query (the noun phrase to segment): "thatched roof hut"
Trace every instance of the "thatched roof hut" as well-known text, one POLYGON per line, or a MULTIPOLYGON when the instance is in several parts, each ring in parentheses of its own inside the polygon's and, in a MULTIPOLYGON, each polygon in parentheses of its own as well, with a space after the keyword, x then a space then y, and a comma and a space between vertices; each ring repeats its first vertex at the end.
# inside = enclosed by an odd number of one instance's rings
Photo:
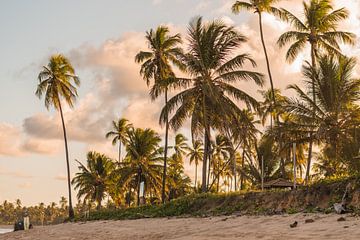
POLYGON ((294 183, 290 181, 280 178, 278 179, 272 180, 268 182, 264 183, 264 188, 268 189, 275 188, 292 188, 294 187, 294 183))

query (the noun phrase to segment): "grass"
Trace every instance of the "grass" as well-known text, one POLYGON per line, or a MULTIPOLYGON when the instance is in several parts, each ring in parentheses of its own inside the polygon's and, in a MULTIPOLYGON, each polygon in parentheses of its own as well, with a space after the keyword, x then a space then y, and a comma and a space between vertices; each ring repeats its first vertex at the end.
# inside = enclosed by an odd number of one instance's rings
MULTIPOLYGON (((87 220, 117 220, 147 218, 175 217, 201 217, 236 214, 257 215, 266 215, 281 214, 285 213, 292 214, 300 212, 307 212, 311 213, 316 212, 328 213, 332 212, 332 207, 333 203, 341 201, 343 195, 346 187, 349 182, 353 185, 349 195, 348 200, 349 202, 348 209, 354 212, 359 212, 360 206, 360 192, 356 190, 360 185, 360 177, 349 177, 351 178, 334 179, 322 181, 316 183, 309 187, 303 187, 295 191, 276 191, 258 192, 258 191, 243 193, 223 193, 219 194, 205 193, 207 194, 190 195, 174 200, 163 205, 148 205, 124 209, 104 209, 90 213, 90 218, 87 220)), ((85 220, 80 218, 77 220, 85 220)))

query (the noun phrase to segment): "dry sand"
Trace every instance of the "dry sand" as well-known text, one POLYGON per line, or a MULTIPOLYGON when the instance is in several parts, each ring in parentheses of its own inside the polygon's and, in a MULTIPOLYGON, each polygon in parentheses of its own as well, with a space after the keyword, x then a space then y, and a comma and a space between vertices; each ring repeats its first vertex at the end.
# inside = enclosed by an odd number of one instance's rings
POLYGON ((118 221, 102 221, 83 223, 74 223, 43 227, 37 227, 31 230, 0 235, 0 240, 13 240, 17 239, 26 240, 50 240, 54 239, 59 240, 130 240, 145 239, 149 240, 154 239, 180 239, 184 240, 195 239, 203 240, 216 239, 243 239, 250 240, 254 239, 281 240, 315 239, 319 240, 324 239, 328 240, 333 239, 339 240, 343 239, 345 240, 360 239, 360 218, 347 215, 342 215, 347 221, 336 221, 342 216, 336 215, 306 214, 294 214, 296 215, 272 216, 267 217, 261 216, 228 216, 205 218, 193 218, 149 219, 118 221), (289 224, 298 221, 298 226, 295 228, 290 228, 289 224), (314 223, 305 223, 305 219, 313 219, 314 223))

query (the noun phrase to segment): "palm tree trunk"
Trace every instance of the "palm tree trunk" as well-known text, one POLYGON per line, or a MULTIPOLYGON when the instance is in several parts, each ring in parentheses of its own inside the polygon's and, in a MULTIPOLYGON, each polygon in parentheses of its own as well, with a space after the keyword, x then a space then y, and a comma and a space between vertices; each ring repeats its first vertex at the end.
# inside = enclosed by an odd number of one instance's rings
POLYGON ((220 177, 220 160, 218 160, 218 164, 217 169, 218 167, 217 172, 218 170, 217 179, 217 192, 219 192, 220 177))
MULTIPOLYGON (((163 173, 162 190, 162 203, 165 203, 166 199, 165 189, 166 187, 166 179, 167 163, 167 159, 168 141, 168 134, 169 126, 168 115, 166 112, 166 119, 165 136, 165 141, 164 158, 164 168, 163 173)), ((165 90, 165 106, 167 106, 168 99, 168 95, 167 88, 165 90)))
MULTIPOLYGON (((211 172, 211 162, 210 155, 211 157, 210 151, 209 149, 208 162, 208 168, 207 183, 207 189, 209 189, 210 180, 210 176, 214 173, 211 172)), ((210 146, 210 140, 209 142, 209 148, 210 146)))
POLYGON ((119 159, 118 161, 120 164, 121 160, 121 141, 119 141, 119 159))
POLYGON ((205 128, 204 141, 204 152, 203 161, 202 178, 202 192, 206 192, 207 190, 207 167, 209 151, 209 143, 210 145, 209 139, 209 135, 207 127, 205 128))
POLYGON ((234 191, 237 191, 237 183, 236 168, 236 155, 235 157, 236 153, 234 149, 233 150, 233 155, 232 153, 233 161, 233 170, 234 186, 234 191))
POLYGON ((196 163, 195 165, 195 182, 194 187, 195 185, 195 189, 196 191, 197 183, 197 169, 198 165, 196 163))
POLYGON ((67 177, 69 201, 69 218, 70 220, 74 219, 74 212, 72 204, 71 188, 70 177, 71 179, 70 174, 69 157, 68 150, 67 137, 66 130, 63 113, 61 103, 59 100, 59 109, 61 117, 63 131, 65 147, 66 159, 67 173, 67 177))
POLYGON ((138 172, 138 180, 137 195, 137 206, 140 206, 140 192, 141 176, 141 170, 139 167, 138 172))
POLYGON ((275 106, 276 104, 275 93, 274 88, 272 76, 270 66, 270 64, 266 47, 264 39, 263 29, 262 24, 262 16, 260 11, 258 11, 259 22, 259 26, 260 30, 261 40, 265 57, 267 66, 267 70, 270 82, 272 95, 273 103, 275 106))
MULTIPOLYGON (((244 145, 242 156, 242 160, 241 164, 242 166, 241 165, 242 170, 244 169, 245 157, 245 147, 244 145)), ((244 183, 244 174, 242 173, 240 177, 240 190, 243 190, 244 186, 243 187, 244 183)))
POLYGON ((204 128, 204 151, 203 160, 202 179, 202 192, 207 192, 207 166, 208 160, 210 153, 210 146, 209 148, 210 142, 210 128, 208 124, 207 118, 206 105, 206 100, 204 95, 203 97, 203 108, 204 128))
MULTIPOLYGON (((312 155, 313 139, 313 135, 314 134, 310 133, 309 140, 309 144, 308 157, 306 173, 305 178, 305 182, 307 186, 309 184, 309 180, 311 165, 312 155)), ((311 43, 311 52, 312 68, 314 68, 316 67, 315 44, 313 43, 311 43)), ((312 91, 314 104, 316 105, 315 85, 315 79, 312 79, 312 91)), ((315 117, 315 108, 314 106, 313 113, 313 117, 315 117)))

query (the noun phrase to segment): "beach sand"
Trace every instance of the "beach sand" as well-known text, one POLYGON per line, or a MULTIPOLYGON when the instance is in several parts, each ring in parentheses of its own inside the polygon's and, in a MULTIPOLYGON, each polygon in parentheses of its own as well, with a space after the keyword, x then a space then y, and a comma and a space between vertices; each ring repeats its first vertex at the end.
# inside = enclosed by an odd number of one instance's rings
POLYGON ((82 223, 71 223, 52 226, 40 227, 24 232, 25 231, 4 234, 0 235, 0 240, 13 240, 17 239, 28 240, 47 240, 51 239, 62 240, 107 240, 168 239, 188 240, 193 239, 205 240, 214 239, 244 239, 248 240, 259 239, 273 240, 324 239, 348 240, 359 239, 360 235, 360 218, 347 215, 297 214, 292 215, 272 216, 230 216, 199 218, 176 218, 148 219, 117 221, 101 221, 82 223), (298 226, 295 228, 290 228, 289 224, 298 221, 298 226), (311 223, 304 223, 306 219, 311 219, 315 221, 311 223), (339 217, 344 217, 347 221, 338 221, 339 217))

